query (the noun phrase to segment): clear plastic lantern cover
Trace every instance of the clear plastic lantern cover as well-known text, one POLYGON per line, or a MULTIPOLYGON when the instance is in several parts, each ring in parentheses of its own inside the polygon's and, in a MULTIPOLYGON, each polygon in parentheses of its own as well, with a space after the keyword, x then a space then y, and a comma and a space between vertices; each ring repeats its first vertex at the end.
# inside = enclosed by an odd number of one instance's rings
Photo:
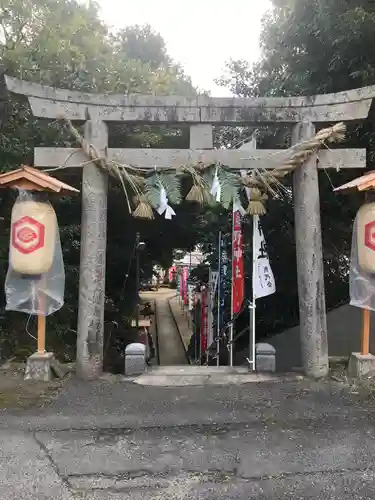
POLYGON ((57 219, 53 207, 49 202, 45 193, 33 193, 29 191, 20 191, 12 210, 9 252, 9 266, 5 282, 6 310, 18 311, 34 315, 38 314, 47 316, 59 310, 64 302, 65 273, 57 219))
POLYGON ((354 223, 352 239, 349 285, 350 289, 350 304, 365 309, 375 310, 375 203, 369 203, 362 206, 358 212, 354 223))

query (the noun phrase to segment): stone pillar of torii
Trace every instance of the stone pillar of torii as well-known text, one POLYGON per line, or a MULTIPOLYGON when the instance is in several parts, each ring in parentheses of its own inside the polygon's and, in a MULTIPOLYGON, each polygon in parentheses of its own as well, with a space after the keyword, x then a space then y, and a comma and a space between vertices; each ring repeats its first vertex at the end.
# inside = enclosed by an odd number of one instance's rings
MULTIPOLYGON (((53 88, 5 77, 8 91, 27 96, 34 116, 54 120, 62 116, 71 122, 85 122, 85 139, 96 148, 99 154, 123 164, 129 164, 141 168, 170 167, 202 161, 206 163, 220 163, 234 169, 241 170, 275 168, 276 150, 213 150, 213 126, 246 126, 260 124, 276 125, 284 123, 293 125, 294 144, 315 136, 315 124, 366 119, 375 93, 375 86, 333 94, 304 97, 280 98, 214 98, 203 96, 192 97, 89 94, 53 88), (107 122, 133 123, 155 125, 190 125, 190 149, 124 149, 108 148, 107 122)), ((307 375, 315 377, 325 376, 328 371, 328 351, 318 177, 318 168, 363 169, 366 165, 366 149, 324 149, 309 157, 305 164, 294 172, 293 182, 300 321, 301 352, 304 370, 307 375)), ((81 149, 53 148, 35 148, 34 162, 36 167, 57 167, 63 165, 82 168, 82 210, 78 332, 77 349, 77 373, 84 378, 97 377, 102 371, 106 248, 107 190, 107 176, 95 163, 87 163, 87 158, 81 149)))

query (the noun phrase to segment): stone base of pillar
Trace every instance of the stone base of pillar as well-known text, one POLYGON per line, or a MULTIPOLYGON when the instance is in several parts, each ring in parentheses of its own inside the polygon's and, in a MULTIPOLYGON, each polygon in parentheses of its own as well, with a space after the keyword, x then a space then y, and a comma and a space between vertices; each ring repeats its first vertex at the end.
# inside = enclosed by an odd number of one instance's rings
POLYGON ((349 360, 348 371, 348 376, 355 378, 363 378, 368 377, 375 376, 375 356, 371 354, 363 355, 359 353, 352 353, 349 360))
POLYGON ((55 362, 54 354, 51 352, 45 353, 35 353, 30 356, 27 360, 25 373, 24 380, 47 381, 51 381, 53 378, 52 366, 55 362))

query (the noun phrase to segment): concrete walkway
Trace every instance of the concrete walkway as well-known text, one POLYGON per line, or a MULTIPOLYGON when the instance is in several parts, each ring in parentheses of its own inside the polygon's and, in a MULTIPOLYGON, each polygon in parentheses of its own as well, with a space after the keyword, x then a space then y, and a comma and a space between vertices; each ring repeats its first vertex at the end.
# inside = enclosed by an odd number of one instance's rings
POLYGON ((176 327, 176 324, 171 312, 169 303, 169 299, 175 295, 175 291, 166 289, 161 289, 155 295, 156 318, 160 365, 162 366, 181 365, 187 364, 187 359, 180 335, 176 327))
POLYGON ((192 328, 191 323, 188 319, 190 314, 187 310, 186 305, 183 310, 178 296, 173 296, 169 301, 170 308, 176 324, 178 330, 184 346, 186 353, 188 350, 192 334, 192 328))

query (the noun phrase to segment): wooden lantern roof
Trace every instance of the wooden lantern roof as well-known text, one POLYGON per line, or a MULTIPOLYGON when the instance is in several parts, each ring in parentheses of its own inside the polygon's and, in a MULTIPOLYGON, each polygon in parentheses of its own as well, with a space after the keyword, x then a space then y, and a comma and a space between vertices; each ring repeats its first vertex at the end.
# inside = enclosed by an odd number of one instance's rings
POLYGON ((79 193, 79 190, 69 185, 64 183, 53 177, 30 166, 24 165, 20 168, 0 175, 0 188, 14 188, 22 190, 46 192, 64 195, 79 193))
POLYGON ((371 171, 366 174, 351 181, 345 184, 335 188, 334 191, 342 191, 357 190, 361 192, 364 191, 370 190, 375 188, 375 171, 371 171))

